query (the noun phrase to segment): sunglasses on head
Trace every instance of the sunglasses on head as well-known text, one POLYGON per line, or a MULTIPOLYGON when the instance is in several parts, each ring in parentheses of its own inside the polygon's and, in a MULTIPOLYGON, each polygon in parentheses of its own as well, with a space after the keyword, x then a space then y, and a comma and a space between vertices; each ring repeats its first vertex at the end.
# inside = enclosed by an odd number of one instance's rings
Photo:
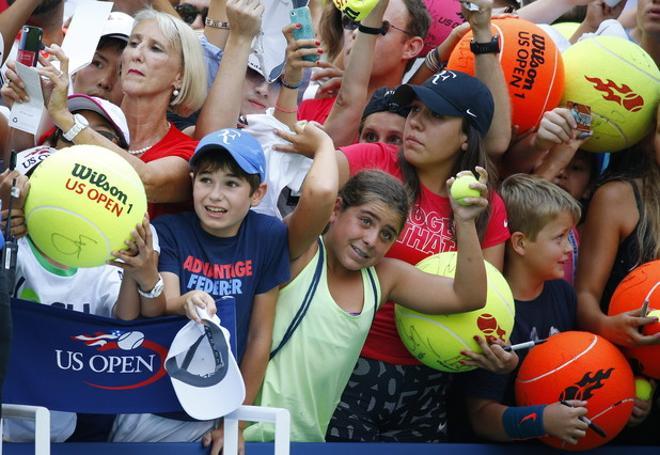
MULTIPOLYGON (((384 19, 381 29, 381 35, 386 35, 391 29, 397 30, 401 32, 410 36, 414 36, 414 34, 406 30, 400 28, 393 25, 388 21, 384 19)), ((352 31, 357 29, 361 23, 359 21, 355 21, 346 15, 342 15, 342 25, 343 29, 352 31)))
POLYGON ((184 22, 190 24, 194 23, 198 15, 202 15, 202 22, 205 21, 208 14, 208 6, 200 9, 191 4, 185 3, 174 6, 174 8, 184 22))

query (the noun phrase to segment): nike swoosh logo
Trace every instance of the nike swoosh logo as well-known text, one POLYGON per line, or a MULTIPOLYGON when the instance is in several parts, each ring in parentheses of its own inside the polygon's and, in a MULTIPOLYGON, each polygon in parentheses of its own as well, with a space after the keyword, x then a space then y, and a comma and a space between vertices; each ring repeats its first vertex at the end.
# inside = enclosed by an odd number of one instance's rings
POLYGON ((519 425, 521 425, 525 422, 529 420, 530 421, 535 422, 537 418, 537 414, 534 412, 524 417, 520 420, 519 425))
POLYGON ((476 115, 469 110, 471 109, 467 109, 466 112, 469 115, 475 118, 477 118, 477 115, 476 115))

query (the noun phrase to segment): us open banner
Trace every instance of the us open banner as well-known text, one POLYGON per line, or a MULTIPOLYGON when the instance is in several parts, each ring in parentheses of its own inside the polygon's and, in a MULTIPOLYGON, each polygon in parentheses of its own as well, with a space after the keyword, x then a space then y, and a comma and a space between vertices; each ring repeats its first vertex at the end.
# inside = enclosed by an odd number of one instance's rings
MULTIPOLYGON (((111 319, 15 299, 12 303, 12 317, 14 328, 9 367, 4 387, 3 402, 43 406, 55 410, 89 413, 110 413, 175 412, 182 411, 163 365, 171 342, 178 331, 189 320, 181 317, 168 317, 130 321, 111 319)), ((218 310, 224 326, 226 321, 234 321, 235 307, 232 299, 223 301, 218 310)), ((235 323, 228 327, 233 336, 235 323)))

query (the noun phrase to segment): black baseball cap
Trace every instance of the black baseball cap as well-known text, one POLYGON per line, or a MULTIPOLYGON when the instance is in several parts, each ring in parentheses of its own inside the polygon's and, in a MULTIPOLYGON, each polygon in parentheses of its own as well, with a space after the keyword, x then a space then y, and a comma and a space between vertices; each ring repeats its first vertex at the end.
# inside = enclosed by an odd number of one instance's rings
POLYGON ((364 121, 365 118, 372 114, 380 112, 392 112, 406 118, 410 110, 410 106, 402 106, 392 100, 395 93, 395 89, 383 87, 375 91, 365 108, 362 114, 361 120, 364 121))
POLYGON ((405 84, 399 87, 393 95, 393 101, 402 106, 409 106, 414 99, 418 99, 435 114, 465 118, 478 130, 482 137, 486 135, 492 120, 494 109, 494 102, 491 92, 480 80, 465 73, 457 71, 444 70, 425 81, 422 85, 405 84))

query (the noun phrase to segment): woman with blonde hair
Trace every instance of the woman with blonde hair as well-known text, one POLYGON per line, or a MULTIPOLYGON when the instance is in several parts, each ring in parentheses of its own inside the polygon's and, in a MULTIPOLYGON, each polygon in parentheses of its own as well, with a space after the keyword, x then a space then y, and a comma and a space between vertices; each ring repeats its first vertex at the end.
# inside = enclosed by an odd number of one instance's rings
POLYGON ((66 95, 68 83, 68 59, 59 47, 53 46, 49 51, 60 61, 62 72, 42 58, 43 68, 38 70, 49 79, 54 88, 47 102, 48 111, 56 126, 64 132, 64 138, 75 144, 93 144, 105 147, 120 155, 130 163, 139 175, 144 185, 150 205, 149 210, 151 218, 178 210, 177 204, 190 200, 190 186, 188 162, 198 142, 185 135, 167 121, 166 115, 169 110, 184 117, 199 109, 205 100, 207 91, 206 74, 202 52, 196 35, 186 23, 170 15, 146 8, 138 13, 127 46, 122 55, 121 85, 124 95, 121 107, 126 116, 130 135, 129 150, 122 149, 89 128, 84 120, 68 111, 66 95))

